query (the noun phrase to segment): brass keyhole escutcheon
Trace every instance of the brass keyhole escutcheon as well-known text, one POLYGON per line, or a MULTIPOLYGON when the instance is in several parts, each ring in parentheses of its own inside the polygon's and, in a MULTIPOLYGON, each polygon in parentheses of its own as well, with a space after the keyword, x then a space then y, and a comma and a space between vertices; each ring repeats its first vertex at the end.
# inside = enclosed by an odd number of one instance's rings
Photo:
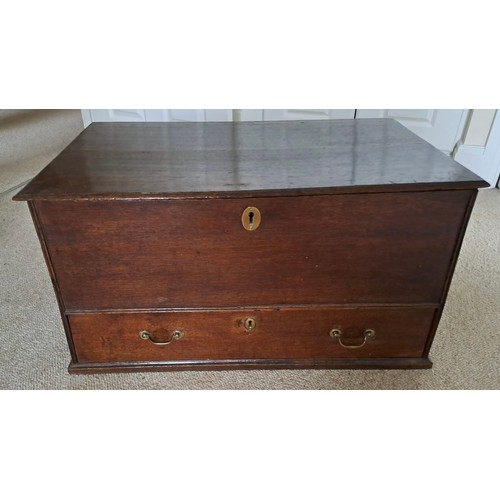
POLYGON ((249 317, 244 320, 244 327, 247 332, 253 331, 256 327, 256 322, 254 318, 250 317, 249 317))
POLYGON ((244 228, 248 231, 253 231, 257 229, 260 225, 261 221, 261 214, 258 208, 254 207, 248 207, 243 211, 242 218, 242 224, 244 228))

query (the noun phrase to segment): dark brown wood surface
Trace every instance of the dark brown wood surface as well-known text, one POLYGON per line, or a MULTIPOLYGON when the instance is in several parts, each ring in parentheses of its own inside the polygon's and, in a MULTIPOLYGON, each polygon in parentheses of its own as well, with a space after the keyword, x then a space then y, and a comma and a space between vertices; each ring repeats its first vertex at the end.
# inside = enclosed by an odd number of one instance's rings
POLYGON ((477 195, 477 190, 473 190, 471 194, 462 223, 456 246, 455 247, 454 252, 448 267, 445 283, 440 301, 440 306, 434 318, 434 322, 427 340, 426 347, 424 351, 424 355, 426 358, 429 354, 440 319, 443 312, 449 290, 462 245, 466 230, 473 208, 477 195))
POLYGON ((433 192, 250 199, 249 203, 261 210, 261 226, 254 232, 245 231, 240 216, 247 205, 246 200, 182 200, 55 202, 35 202, 66 310, 141 309, 176 307, 205 307, 250 306, 277 304, 439 303, 450 263, 471 193, 467 191, 433 192))
POLYGON ((105 314, 81 314, 68 316, 79 363, 106 362, 149 362, 171 360, 275 359, 340 358, 421 357, 435 310, 430 308, 288 309, 278 310, 200 311, 188 312, 105 314), (342 329, 346 336, 344 343, 348 345, 361 345, 365 329, 375 329, 375 337, 367 340, 363 347, 356 349, 348 349, 341 346, 337 339, 330 337, 329 332, 334 328, 342 329), (182 338, 165 346, 158 346, 139 337, 139 332, 146 329, 157 343, 168 341, 176 328, 185 333, 182 338), (253 317, 257 325, 253 331, 245 332, 243 322, 246 317, 253 317))
POLYGON ((33 202, 28 202, 28 206, 37 235, 47 268, 57 300, 58 307, 62 320, 69 349, 72 359, 76 359, 76 356, 67 317, 64 313, 64 306, 60 289, 52 265, 48 248, 44 237, 42 228, 33 202))
POLYGON ((133 372, 175 371, 186 370, 196 371, 209 370, 247 370, 308 369, 346 369, 350 370, 393 369, 399 370, 404 369, 430 369, 433 365, 432 361, 427 357, 419 358, 345 358, 279 359, 262 359, 258 360, 244 359, 237 359, 220 361, 203 359, 193 360, 176 360, 148 362, 107 362, 83 363, 71 362, 67 370, 72 374, 126 373, 133 372))
POLYGON ((14 198, 20 200, 55 198, 53 199, 136 197, 239 197, 310 194, 326 194, 334 192, 353 192, 475 188, 487 186, 486 182, 391 119, 210 123, 93 123, 14 198))

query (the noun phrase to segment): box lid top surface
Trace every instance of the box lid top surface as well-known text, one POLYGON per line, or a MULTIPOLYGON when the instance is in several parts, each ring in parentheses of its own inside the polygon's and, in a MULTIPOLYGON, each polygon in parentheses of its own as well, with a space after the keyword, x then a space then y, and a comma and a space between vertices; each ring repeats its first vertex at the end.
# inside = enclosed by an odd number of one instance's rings
POLYGON ((93 123, 83 132, 14 198, 19 200, 42 199, 174 197, 194 198, 300 194, 323 194, 349 192, 375 192, 407 190, 474 188, 487 186, 486 182, 390 118, 353 120, 193 123, 93 123))

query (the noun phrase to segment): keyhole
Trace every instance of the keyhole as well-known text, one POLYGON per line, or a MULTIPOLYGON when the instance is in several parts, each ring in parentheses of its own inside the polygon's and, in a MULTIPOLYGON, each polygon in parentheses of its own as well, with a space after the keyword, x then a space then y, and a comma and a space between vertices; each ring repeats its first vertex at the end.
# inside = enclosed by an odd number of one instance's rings
POLYGON ((247 332, 253 331, 256 327, 256 323, 254 319, 252 318, 246 318, 244 322, 244 327, 247 332))
POLYGON ((245 209, 242 214, 241 219, 242 224, 245 229, 249 231, 254 231, 260 226, 261 222, 261 215, 259 209, 255 207, 250 206, 245 209))

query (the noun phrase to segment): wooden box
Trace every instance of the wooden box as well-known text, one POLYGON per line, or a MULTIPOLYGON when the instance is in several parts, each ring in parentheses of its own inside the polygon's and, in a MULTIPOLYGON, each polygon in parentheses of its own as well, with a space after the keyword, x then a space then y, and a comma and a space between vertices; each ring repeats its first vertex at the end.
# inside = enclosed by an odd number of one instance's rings
POLYGON ((488 184, 391 119, 286 122, 224 123, 93 123, 14 198, 27 200, 54 285, 71 354, 70 372, 179 369, 276 368, 431 368, 428 355, 444 304, 461 244, 478 189, 488 184))

